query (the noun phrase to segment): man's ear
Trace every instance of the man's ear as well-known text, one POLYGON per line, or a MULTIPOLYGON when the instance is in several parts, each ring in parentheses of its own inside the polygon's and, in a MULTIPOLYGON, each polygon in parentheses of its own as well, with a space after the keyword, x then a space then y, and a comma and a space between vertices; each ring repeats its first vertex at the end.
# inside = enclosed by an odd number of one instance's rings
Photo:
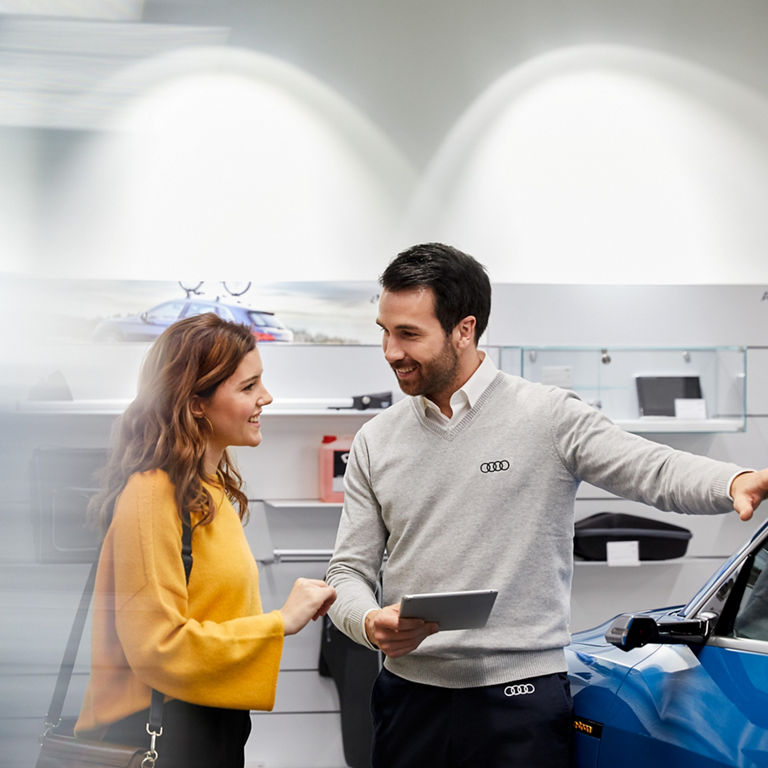
POLYGON ((470 345, 474 345, 475 341, 475 337, 476 317, 470 314, 458 322, 454 329, 455 336, 458 344, 463 347, 470 345))
POLYGON ((190 411, 195 418, 203 418, 205 415, 202 398, 197 395, 193 395, 190 400, 190 411))

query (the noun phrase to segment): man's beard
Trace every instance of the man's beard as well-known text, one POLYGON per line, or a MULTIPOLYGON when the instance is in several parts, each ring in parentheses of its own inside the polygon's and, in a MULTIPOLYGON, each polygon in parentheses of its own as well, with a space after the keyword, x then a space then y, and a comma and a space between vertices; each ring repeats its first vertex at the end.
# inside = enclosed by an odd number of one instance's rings
MULTIPOLYGON (((457 352, 447 337, 443 348, 440 353, 431 359, 417 364, 418 376, 411 381, 404 381, 398 380, 401 390, 407 395, 423 395, 431 399, 434 394, 446 391, 453 385, 459 365, 457 352)), ((393 369, 410 367, 416 361, 400 361, 397 366, 392 365, 393 369)))

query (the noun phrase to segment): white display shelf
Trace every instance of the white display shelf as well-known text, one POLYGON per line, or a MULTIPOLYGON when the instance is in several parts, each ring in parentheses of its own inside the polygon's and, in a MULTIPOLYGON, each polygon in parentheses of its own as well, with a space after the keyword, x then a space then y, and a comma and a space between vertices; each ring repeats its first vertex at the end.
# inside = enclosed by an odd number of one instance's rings
POLYGON ((574 558, 574 567, 625 569, 628 568, 664 568, 674 566, 682 566, 693 563, 711 566, 713 571, 723 562, 723 557, 714 557, 684 555, 680 557, 655 560, 640 560, 639 562, 630 564, 610 564, 604 560, 589 560, 574 558))
MULTIPOLYGON (((629 432, 640 433, 698 433, 735 432, 744 431, 744 422, 740 419, 714 419, 688 420, 671 417, 661 418, 646 417, 641 419, 614 419, 616 424, 629 432)), ((120 416, 131 401, 86 400, 76 401, 25 401, 18 404, 17 411, 22 414, 37 415, 67 415, 120 416)), ((323 409, 317 408, 275 408, 267 407, 261 417, 267 420, 279 417, 298 417, 371 418, 384 409, 339 409, 331 407, 323 409)))
POLYGON ((329 561, 333 554, 333 550, 327 549, 274 549, 271 559, 258 561, 266 564, 297 563, 325 563, 329 561))
POLYGON ((319 408, 309 409, 279 408, 273 409, 270 406, 263 411, 262 417, 267 418, 294 416, 307 416, 360 417, 371 417, 382 412, 383 409, 340 409, 331 407, 323 409, 319 408))
POLYGON ((616 419, 615 423, 627 431, 635 433, 700 433, 737 432, 744 431, 744 421, 740 419, 730 419, 726 418, 694 420, 671 417, 663 418, 646 417, 639 419, 616 419))
POLYGON ((123 413, 132 400, 126 399, 109 400, 105 398, 96 400, 38 400, 18 401, 17 406, 17 412, 25 414, 39 414, 46 415, 69 414, 98 415, 119 415, 123 413))
POLYGON ((318 499, 282 499, 278 500, 270 499, 262 499, 263 503, 275 508, 307 509, 318 508, 333 508, 331 507, 341 508, 342 502, 324 502, 318 499))
MULTIPOLYGON (((100 399, 96 400, 26 400, 17 402, 17 413, 51 415, 64 414, 103 415, 121 415, 132 401, 128 399, 100 399)), ((324 405, 308 405, 301 403, 294 406, 287 401, 266 406, 262 414, 264 418, 306 416, 370 417, 383 411, 379 408, 357 409, 343 405, 337 405, 336 401, 330 400, 324 405)))

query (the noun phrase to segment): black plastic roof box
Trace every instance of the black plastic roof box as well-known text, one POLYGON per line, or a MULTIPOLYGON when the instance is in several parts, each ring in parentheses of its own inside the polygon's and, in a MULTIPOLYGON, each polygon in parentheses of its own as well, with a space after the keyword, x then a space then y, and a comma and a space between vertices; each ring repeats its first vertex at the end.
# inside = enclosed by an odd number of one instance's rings
POLYGON ((602 512, 580 520, 575 524, 574 545, 574 554, 581 559, 599 561, 607 559, 607 542, 638 541, 639 560, 660 560, 677 558, 685 555, 692 532, 686 528, 639 516, 621 513, 602 512))

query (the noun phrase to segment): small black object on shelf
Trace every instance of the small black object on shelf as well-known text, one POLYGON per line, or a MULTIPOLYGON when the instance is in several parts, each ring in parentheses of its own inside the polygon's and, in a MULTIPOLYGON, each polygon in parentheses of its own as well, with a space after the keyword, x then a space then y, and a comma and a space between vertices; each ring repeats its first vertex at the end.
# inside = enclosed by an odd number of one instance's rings
POLYGON ((334 410, 355 410, 384 409, 389 407, 392 403, 392 391, 384 392, 355 395, 352 398, 352 406, 330 406, 334 410))
POLYGON ((376 408, 381 409, 388 408, 392 402, 392 392, 378 392, 380 393, 366 394, 353 396, 353 408, 359 410, 365 410, 371 408, 376 408))

